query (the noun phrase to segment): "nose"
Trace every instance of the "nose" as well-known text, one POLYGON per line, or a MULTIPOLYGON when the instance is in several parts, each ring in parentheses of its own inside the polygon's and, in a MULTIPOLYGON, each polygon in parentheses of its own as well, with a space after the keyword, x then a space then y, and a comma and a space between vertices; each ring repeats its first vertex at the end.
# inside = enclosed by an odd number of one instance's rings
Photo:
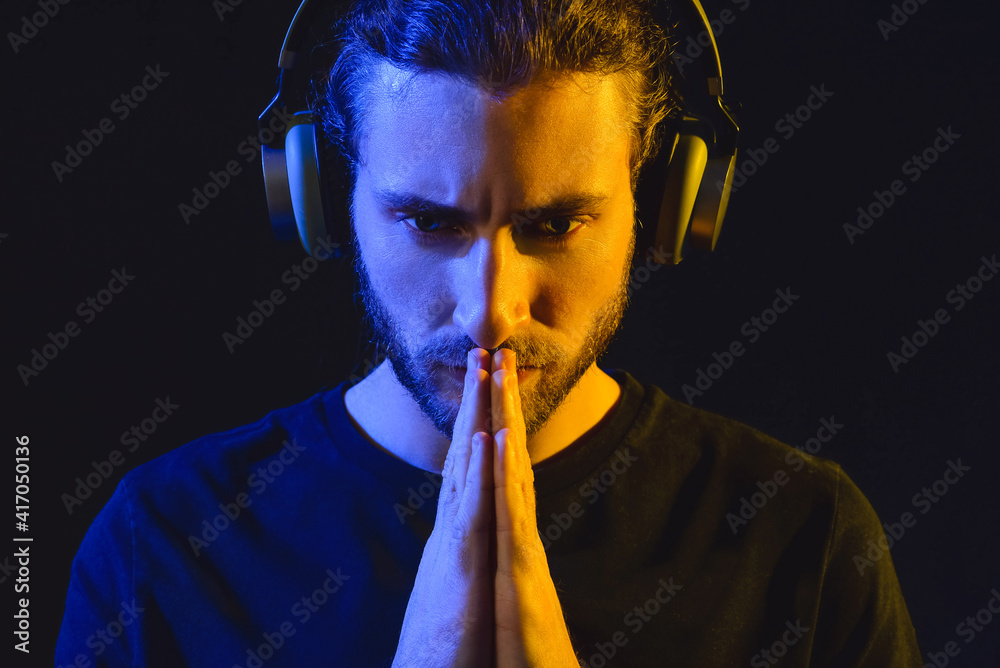
POLYGON ((455 273, 451 276, 453 293, 457 298, 452 320, 477 346, 487 349, 498 348, 530 319, 530 302, 533 283, 530 268, 517 248, 510 229, 500 228, 490 237, 480 236, 473 243, 468 253, 458 261, 455 273))

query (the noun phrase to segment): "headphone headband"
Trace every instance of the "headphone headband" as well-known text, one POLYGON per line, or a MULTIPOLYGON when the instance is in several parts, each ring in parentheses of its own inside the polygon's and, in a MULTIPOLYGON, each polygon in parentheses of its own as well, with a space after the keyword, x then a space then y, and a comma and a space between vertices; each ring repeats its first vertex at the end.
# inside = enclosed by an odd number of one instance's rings
MULTIPOLYGON (((261 119, 268 117, 275 105, 285 101, 285 87, 289 78, 286 74, 291 72, 296 65, 297 57, 306 41, 308 30, 316 16, 323 7, 321 0, 302 0, 286 32, 278 59, 279 76, 278 91, 271 103, 261 115, 261 119)), ((706 91, 711 96, 719 98, 721 108, 725 116, 736 125, 727 106, 722 103, 724 84, 721 60, 716 39, 709 20, 700 0, 681 0, 678 4, 688 14, 688 18, 703 27, 710 40, 710 45, 705 48, 710 57, 705 61, 709 75, 706 79, 706 91)))
MULTIPOLYGON (((665 183, 656 182, 651 195, 637 195, 637 202, 647 199, 655 224, 644 230, 641 249, 649 245, 645 261, 663 262, 664 255, 674 264, 679 263, 689 230, 691 246, 706 251, 714 250, 728 203, 736 159, 739 127, 730 108, 722 97, 724 88, 721 61, 716 40, 709 20, 699 0, 683 0, 669 7, 680 9, 688 21, 703 28, 710 41, 699 61, 704 65, 705 91, 716 103, 701 111, 712 118, 698 115, 689 107, 678 121, 677 132, 670 154, 665 183)), ((320 176, 319 144, 317 140, 313 112, 308 109, 293 110, 294 119, 285 133, 279 133, 261 146, 262 160, 269 210, 275 236, 281 239, 298 237, 307 252, 311 252, 331 227, 327 188, 320 176)), ((321 9, 331 6, 329 1, 302 0, 286 33, 278 60, 278 91, 258 120, 262 137, 278 109, 288 106, 293 76, 305 47, 309 31, 321 9)), ((665 8, 664 2, 653 1, 654 12, 665 8)))

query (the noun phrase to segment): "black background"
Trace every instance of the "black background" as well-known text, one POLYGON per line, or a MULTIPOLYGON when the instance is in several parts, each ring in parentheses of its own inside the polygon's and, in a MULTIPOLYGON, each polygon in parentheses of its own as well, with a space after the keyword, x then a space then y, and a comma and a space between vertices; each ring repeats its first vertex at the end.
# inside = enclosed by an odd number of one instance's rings
MULTIPOLYGON (((967 643, 955 633, 957 624, 983 607, 999 586, 997 328, 1000 281, 991 281, 959 312, 945 295, 1000 250, 995 218, 996 166, 994 19, 981 4, 929 0, 885 40, 877 22, 893 12, 890 2, 751 1, 707 0, 710 19, 729 7, 737 18, 719 34, 729 98, 741 101, 744 157, 772 136, 781 147, 734 195, 720 246, 710 258, 654 273, 637 291, 622 330, 601 366, 622 368, 676 397, 735 339, 748 343, 742 324, 771 305, 776 289, 789 289, 801 298, 693 404, 751 424, 792 445, 803 445, 830 416, 845 427, 818 453, 841 463, 886 523, 914 511, 918 519, 891 551, 923 652, 940 652, 952 640, 962 649, 950 666, 1000 666, 1000 618, 967 643), (894 372, 886 357, 941 307, 952 317, 914 358, 894 372), (852 245, 842 228, 899 178, 908 190, 852 245), (915 183, 902 173, 902 165, 949 127, 962 137, 915 183), (910 501, 958 459, 972 468, 923 516, 910 501), (788 139, 774 125, 822 85, 835 95, 788 139)), ((298 402, 356 372, 359 317, 349 262, 329 261, 298 290, 289 293, 280 276, 304 257, 297 246, 272 240, 258 162, 237 153, 274 91, 277 51, 297 1, 246 0, 220 16, 212 2, 183 3, 72 0, 15 54, 8 37, 1 48, 5 73, 4 200, 0 244, 4 309, 3 452, 12 502, 15 436, 31 437, 30 531, 0 534, 33 536, 30 580, 31 656, 17 655, 17 665, 51 665, 73 555, 88 526, 126 471, 201 435, 253 421, 274 408, 298 402), (231 355, 221 337, 275 288, 284 288, 289 300, 231 355), (188 225, 177 208, 232 159, 244 170, 188 225), (60 183, 51 166, 106 116, 116 128, 60 183), (126 461, 70 514, 61 498, 117 448, 126 461), (72 319, 82 331, 25 386, 17 370, 72 319), (136 278, 89 325, 76 312, 77 305, 107 286, 112 270, 124 268, 136 278), (124 121, 113 115, 110 102, 142 81, 147 64, 170 74, 124 121), (120 435, 152 414, 157 397, 181 406, 133 453, 121 445, 120 435)), ((0 12, 2 31, 21 31, 23 16, 39 11, 35 3, 15 0, 0 12)), ((13 612, 15 575, 6 566, 0 584, 13 612)))

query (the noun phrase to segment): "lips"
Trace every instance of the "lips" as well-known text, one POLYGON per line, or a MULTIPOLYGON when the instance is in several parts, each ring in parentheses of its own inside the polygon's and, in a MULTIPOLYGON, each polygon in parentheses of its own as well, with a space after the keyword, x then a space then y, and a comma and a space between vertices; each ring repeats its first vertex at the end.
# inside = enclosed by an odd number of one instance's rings
MULTIPOLYGON (((441 368, 445 370, 458 379, 464 379, 466 373, 467 367, 454 367, 441 365, 441 368)), ((519 379, 520 379, 540 369, 539 367, 531 366, 522 366, 517 369, 519 379)))
MULTIPOLYGON (((455 371, 465 374, 467 367, 465 366, 456 366, 438 365, 451 371, 455 371)), ((535 369, 539 367, 534 366, 519 366, 518 371, 529 369, 535 369)))

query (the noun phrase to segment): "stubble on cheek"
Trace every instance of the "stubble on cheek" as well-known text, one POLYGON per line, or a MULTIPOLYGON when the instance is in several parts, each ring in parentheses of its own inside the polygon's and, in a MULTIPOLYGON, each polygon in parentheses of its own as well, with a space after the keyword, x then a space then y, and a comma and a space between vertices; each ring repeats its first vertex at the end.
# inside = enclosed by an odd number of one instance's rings
MULTIPOLYGON (((422 332, 430 325, 440 322, 445 304, 440 298, 421 299, 398 296, 394 301, 402 307, 412 308, 415 303, 419 322, 403 323, 395 319, 375 289, 359 251, 355 263, 361 299, 374 342, 382 349, 397 379, 442 434, 450 439, 463 397, 464 384, 448 376, 441 364, 464 368, 467 352, 477 345, 470 338, 461 335, 438 341, 431 336, 407 336, 406 332, 418 329, 422 332)), ((575 350, 569 350, 553 342, 534 339, 512 339, 502 345, 515 351, 521 365, 544 367, 529 384, 519 385, 527 435, 531 436, 541 429, 563 402, 585 373, 604 353, 615 335, 628 304, 627 284, 631 268, 631 254, 636 240, 633 234, 625 267, 615 293, 598 308, 575 350)))

